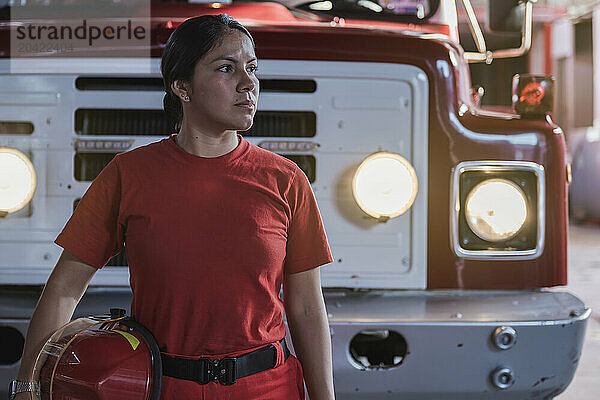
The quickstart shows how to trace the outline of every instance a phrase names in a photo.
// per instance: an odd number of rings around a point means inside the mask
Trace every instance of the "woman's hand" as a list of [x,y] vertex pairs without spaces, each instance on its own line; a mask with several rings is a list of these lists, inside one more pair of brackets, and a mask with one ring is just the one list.
[[32,392],[20,392],[22,393],[18,393],[14,398],[14,400],[41,400]]

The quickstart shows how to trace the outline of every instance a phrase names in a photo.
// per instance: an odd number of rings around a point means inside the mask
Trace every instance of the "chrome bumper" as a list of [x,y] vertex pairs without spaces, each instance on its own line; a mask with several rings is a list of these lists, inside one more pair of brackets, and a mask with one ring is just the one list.
[[[379,291],[359,292],[326,289],[324,293],[332,336],[335,391],[339,400],[362,399],[541,399],[551,398],[564,391],[573,378],[581,353],[586,325],[591,312],[578,298],[567,292],[545,291]],[[404,356],[386,360],[386,352]]]

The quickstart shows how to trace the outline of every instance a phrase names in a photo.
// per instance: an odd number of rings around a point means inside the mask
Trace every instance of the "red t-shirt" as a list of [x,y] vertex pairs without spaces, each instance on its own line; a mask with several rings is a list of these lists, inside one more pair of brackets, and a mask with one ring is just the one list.
[[238,134],[239,144],[233,151],[219,157],[209,158],[195,156],[178,147],[172,137],[117,155],[93,181],[55,243],[87,263],[100,269],[126,245],[133,297],[131,314],[153,332],[162,351],[187,356],[221,354],[249,349],[280,340],[285,335],[283,303],[279,296],[284,274],[305,271],[333,261],[316,201],[307,177],[294,162],[250,143]]

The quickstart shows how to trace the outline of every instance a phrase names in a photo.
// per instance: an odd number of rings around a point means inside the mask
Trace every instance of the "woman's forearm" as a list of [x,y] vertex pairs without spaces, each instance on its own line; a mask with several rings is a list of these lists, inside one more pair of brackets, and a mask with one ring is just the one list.
[[309,313],[299,313],[295,315],[286,315],[295,352],[302,365],[305,380],[310,400],[335,400],[333,380],[331,340],[327,316],[324,304],[321,306]]
[[61,327],[70,321],[77,305],[84,293],[96,269],[80,260],[64,250],[46,284],[35,309],[29,324],[24,350],[17,379],[21,381],[30,381],[36,359],[42,347],[50,336]]
[[69,322],[79,299],[62,296],[59,290],[47,285],[44,290],[40,298],[30,321],[23,354],[17,379],[23,381],[31,381],[34,365],[38,355],[42,347],[50,336],[59,328]]

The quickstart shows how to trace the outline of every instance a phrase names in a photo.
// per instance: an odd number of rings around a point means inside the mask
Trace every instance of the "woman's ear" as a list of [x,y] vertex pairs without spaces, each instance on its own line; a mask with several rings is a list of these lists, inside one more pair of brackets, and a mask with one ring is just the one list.
[[179,97],[185,96],[189,96],[191,92],[190,91],[188,85],[185,81],[181,80],[175,80],[171,85],[171,89],[176,96]]

